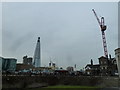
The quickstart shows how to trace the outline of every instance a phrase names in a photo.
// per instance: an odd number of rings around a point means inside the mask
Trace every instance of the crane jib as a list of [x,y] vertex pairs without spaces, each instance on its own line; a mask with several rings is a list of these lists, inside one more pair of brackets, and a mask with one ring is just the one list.
[[107,26],[103,24],[105,23],[104,18],[105,17],[101,17],[101,22],[99,19],[94,9],[92,9],[93,12],[98,22],[102,32],[102,36],[103,44],[104,53],[105,57],[109,58],[108,57],[107,44],[106,42],[105,33],[104,31],[107,29]]

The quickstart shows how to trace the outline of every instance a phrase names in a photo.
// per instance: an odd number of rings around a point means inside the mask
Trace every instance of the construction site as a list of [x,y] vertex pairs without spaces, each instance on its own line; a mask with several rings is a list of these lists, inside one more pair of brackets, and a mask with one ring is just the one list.
[[[54,85],[69,85],[92,86],[96,86],[100,88],[96,90],[101,90],[105,87],[119,87],[119,75],[118,71],[119,67],[117,61],[119,58],[115,59],[117,58],[112,58],[110,54],[108,53],[105,32],[107,29],[107,25],[105,25],[105,21],[104,17],[99,18],[97,15],[96,11],[93,9],[92,10],[94,15],[97,20],[101,33],[102,37],[103,49],[104,55],[99,58],[99,64],[93,64],[93,60],[91,58],[90,64],[87,64],[85,67],[85,71],[75,71],[74,72],[73,67],[68,67],[67,70],[62,69],[57,69],[55,63],[53,63],[50,60],[49,67],[41,67],[41,54],[40,41],[40,37],[38,37],[37,43],[34,54],[33,60],[32,62],[32,58],[30,58],[26,56],[23,57],[23,64],[17,64],[15,65],[14,69],[6,68],[3,62],[2,68],[4,72],[3,73],[3,89],[6,88],[33,88],[40,87],[38,88]],[[119,51],[119,48],[115,50],[115,53],[116,57],[120,54],[118,51]],[[14,63],[16,63],[16,62],[16,59],[12,60],[15,61]],[[2,60],[6,60],[8,59],[4,59]]]
[[86,65],[85,69],[86,68],[87,69],[86,72],[91,75],[103,75],[108,76],[106,75],[110,76],[114,76],[117,72],[118,74],[117,61],[116,63],[116,58],[112,58],[110,54],[108,56],[107,44],[106,40],[105,31],[107,30],[107,26],[105,25],[105,21],[104,17],[102,17],[99,19],[97,15],[97,14],[93,8],[92,10],[96,18],[100,28],[102,36],[103,46],[104,55],[97,59],[99,59],[99,64],[93,65],[93,60],[91,60],[91,64]]
[[[16,4],[10,5],[11,9],[11,12],[7,6],[8,4],[4,5],[5,9],[4,13],[7,17],[8,13],[10,13],[10,20],[3,19],[4,23],[10,24],[6,29],[5,27],[4,35],[6,35],[4,41],[4,56],[0,57],[0,61],[2,64],[2,90],[6,90],[6,89],[10,90],[14,89],[27,90],[40,90],[45,88],[51,89],[48,87],[57,87],[61,90],[61,87],[70,86],[74,87],[75,86],[79,86],[83,90],[120,90],[120,49],[118,46],[116,49],[116,44],[112,45],[117,36],[114,36],[113,40],[110,42],[111,37],[107,34],[112,34],[112,29],[116,29],[116,26],[112,24],[115,22],[111,19],[112,15],[110,13],[114,15],[113,10],[109,11],[109,10],[105,8],[107,4],[101,3],[102,4],[93,3],[95,4],[87,3],[71,3],[64,3],[60,4],[56,3],[33,3],[28,5],[24,4],[22,8],[18,3],[18,9]],[[11,56],[15,56],[14,58],[10,57],[6,57],[6,55]],[[13,10],[13,6],[16,7],[16,11]],[[9,34],[8,35],[9,30],[14,30]],[[11,18],[15,22],[11,23]],[[17,15],[14,16],[14,11]],[[101,5],[105,6],[105,7],[101,7]],[[92,9],[93,6],[96,9]],[[108,14],[111,17],[107,17]],[[109,14],[106,13],[108,10]],[[28,9],[32,7],[33,5],[32,9]],[[114,26],[115,28],[110,28]],[[100,15],[98,14],[100,11]]]

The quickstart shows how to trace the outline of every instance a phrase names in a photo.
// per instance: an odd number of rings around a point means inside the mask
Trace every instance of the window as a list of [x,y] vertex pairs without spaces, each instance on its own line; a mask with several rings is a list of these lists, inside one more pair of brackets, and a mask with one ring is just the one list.
[[105,69],[105,67],[102,68]]
[[104,61],[104,64],[106,64],[106,61]]
[[102,64],[103,64],[102,60],[101,63]]

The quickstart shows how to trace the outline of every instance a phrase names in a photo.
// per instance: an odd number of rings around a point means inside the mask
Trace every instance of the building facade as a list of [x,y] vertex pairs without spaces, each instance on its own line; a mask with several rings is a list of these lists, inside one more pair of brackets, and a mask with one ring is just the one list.
[[35,50],[33,59],[34,61],[33,65],[36,67],[41,67],[41,54],[40,50],[41,52],[40,45],[40,37],[38,37],[37,44]]
[[115,50],[115,55],[117,64],[119,77],[120,77],[120,48],[119,48]]
[[23,64],[32,65],[32,57],[27,57],[27,55],[23,57]]
[[13,58],[2,58],[2,71],[15,71],[16,69],[16,67],[17,59]]
[[67,71],[72,72],[74,71],[74,68],[71,66],[70,66],[66,68]]
[[116,60],[115,58],[111,58],[111,54],[109,57],[110,58],[107,58],[103,56],[99,58],[100,70],[101,75],[116,75],[114,74],[118,72]]
[[2,57],[0,57],[0,73],[2,70]]
[[103,56],[99,57],[101,58],[97,58],[99,59],[100,70],[100,74],[103,75],[108,75],[108,58],[107,58]]
[[16,66],[16,71],[25,70],[30,70],[34,69],[34,66],[33,65],[25,64],[18,63]]
[[99,64],[95,64],[94,66],[93,61],[91,58],[91,64],[87,64],[85,68],[85,74],[88,75],[96,75],[96,76],[100,75],[100,65]]
[[103,56],[102,55],[99,59],[98,57],[99,63],[100,64],[96,64],[94,65],[92,60],[91,59],[91,64],[87,64],[85,68],[85,71],[87,75],[94,75],[107,76],[112,76],[116,75],[117,72],[118,74],[118,70],[116,60],[115,58],[110,58],[112,57],[108,58],[107,58]]

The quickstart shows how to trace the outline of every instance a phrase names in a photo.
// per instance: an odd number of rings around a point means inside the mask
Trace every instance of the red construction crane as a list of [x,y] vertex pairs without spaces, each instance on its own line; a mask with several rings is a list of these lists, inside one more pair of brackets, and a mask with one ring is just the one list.
[[103,43],[104,53],[105,57],[109,58],[108,57],[107,45],[106,41],[105,34],[104,30],[105,31],[107,27],[104,23],[104,17],[101,17],[101,22],[99,19],[94,9],[92,9],[93,12],[98,22],[102,33],[102,37]]

